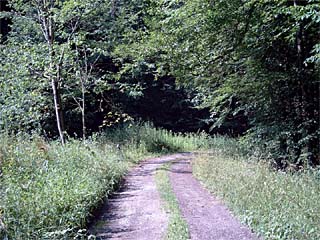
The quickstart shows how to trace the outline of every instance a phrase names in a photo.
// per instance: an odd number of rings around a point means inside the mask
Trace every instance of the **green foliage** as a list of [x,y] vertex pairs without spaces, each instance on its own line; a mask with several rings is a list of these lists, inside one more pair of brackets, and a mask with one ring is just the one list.
[[[0,15],[12,18],[11,31],[1,49],[1,63],[0,106],[0,126],[9,130],[46,130],[51,138],[56,135],[54,113],[52,105],[50,86],[48,79],[56,79],[62,102],[61,107],[66,124],[66,131],[72,136],[81,134],[80,129],[89,134],[132,118],[154,122],[158,126],[180,131],[195,131],[204,129],[216,133],[226,133],[233,136],[245,135],[248,129],[253,141],[264,141],[266,145],[272,145],[274,150],[274,160],[278,163],[316,166],[319,162],[319,80],[319,5],[316,0],[296,1],[281,0],[277,1],[235,0],[225,1],[193,0],[182,1],[128,0],[110,1],[99,0],[81,1],[51,1],[48,6],[36,0],[26,1],[10,0],[11,11]],[[47,40],[44,22],[53,22],[55,36],[51,43]],[[53,46],[48,51],[48,44]],[[158,142],[165,148],[165,143]]]
[[265,239],[316,239],[320,238],[319,217],[320,210],[319,205],[320,188],[319,190],[319,171],[317,170],[296,173],[293,165],[292,172],[274,171],[268,164],[266,159],[261,158],[259,155],[245,154],[242,147],[238,145],[235,140],[215,138],[215,145],[209,154],[200,155],[195,161],[193,165],[193,169],[195,174],[211,192],[223,199],[235,214],[241,220]]
[[[1,77],[1,82],[11,84],[15,92],[9,91],[9,86],[2,86],[3,94],[0,103],[3,109],[1,116],[2,127],[9,131],[30,130],[46,131],[48,136],[53,137],[57,136],[50,78],[57,81],[57,88],[61,101],[60,107],[65,124],[65,131],[72,136],[83,135],[81,131],[85,122],[88,135],[106,126],[111,126],[131,118],[155,121],[157,125],[180,131],[203,129],[205,122],[193,120],[202,119],[205,114],[194,108],[194,104],[188,99],[190,91],[176,86],[174,79],[165,73],[158,72],[153,55],[148,59],[141,56],[141,48],[131,46],[137,43],[145,34],[151,3],[143,0],[129,1],[102,1],[98,0],[82,1],[51,1],[48,6],[44,3],[33,0],[25,2],[10,0],[11,11],[0,13],[4,16],[9,16],[12,20],[11,32],[2,46],[0,71],[4,73]],[[48,41],[44,24],[50,20],[53,24],[54,37],[52,42]],[[30,98],[29,88],[38,94],[31,101],[34,106],[25,100]],[[17,102],[12,100],[13,96],[19,97]],[[47,20],[41,22],[42,17]],[[157,112],[153,111],[157,107]]]
[[[46,130],[51,136],[56,134],[54,120],[54,110],[52,98],[52,80],[56,81],[58,99],[63,103],[59,106],[69,124],[69,119],[74,117],[75,112],[86,111],[87,105],[94,104],[94,88],[100,85],[98,81],[105,73],[98,68],[94,66],[101,56],[108,56],[113,41],[115,36],[109,36],[110,32],[115,31],[116,26],[110,13],[112,7],[110,1],[41,1],[23,1],[9,0],[11,11],[1,15],[9,16],[12,20],[11,30],[6,42],[1,47],[1,89],[3,93],[0,100],[1,108],[1,127],[5,126],[6,130],[27,130],[31,129]],[[12,100],[13,96],[17,98],[17,103]],[[104,78],[105,82],[110,79]],[[78,121],[81,122],[81,116]],[[90,94],[91,96],[85,99]]]
[[[39,76],[37,71],[46,64],[46,59],[42,59],[44,49],[43,46],[36,47],[28,43],[24,43],[17,46],[12,45],[0,46],[0,61],[1,59],[0,70],[1,74],[0,79],[0,130],[31,130],[39,127],[40,123],[48,117],[49,108],[46,96],[47,86],[44,80]],[[30,72],[34,72],[34,75],[30,76]],[[24,64],[28,61],[28,65]]]
[[[140,58],[154,61],[158,72],[172,75],[182,84],[196,89],[198,94],[194,100],[201,107],[210,107],[211,115],[207,122],[212,125],[211,130],[218,132],[227,128],[231,134],[243,134],[250,126],[255,127],[250,130],[260,129],[258,134],[265,133],[262,137],[267,141],[278,141],[278,159],[285,155],[289,156],[293,153],[286,146],[291,145],[298,150],[293,154],[294,161],[298,164],[302,164],[299,159],[304,151],[308,152],[307,164],[314,165],[319,163],[318,137],[319,123],[319,66],[318,62],[319,28],[319,5],[314,0],[304,1],[259,1],[251,0],[243,2],[237,0],[227,1],[196,1],[175,2],[177,1],[153,1],[149,8],[150,14],[145,17],[148,28],[139,44],[133,44],[133,48],[140,49]],[[288,157],[284,157],[284,161],[291,161]]]

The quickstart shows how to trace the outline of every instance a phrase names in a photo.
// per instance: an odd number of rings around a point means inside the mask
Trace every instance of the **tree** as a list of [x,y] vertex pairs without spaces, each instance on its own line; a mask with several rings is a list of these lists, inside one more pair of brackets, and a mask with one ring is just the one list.
[[[110,47],[110,43],[104,43],[106,37],[105,35],[111,27],[109,22],[101,24],[103,18],[106,21],[110,14],[111,2],[102,0],[80,1],[68,1],[50,0],[46,1],[32,0],[23,2],[16,0],[12,0],[9,2],[13,11],[6,15],[10,15],[13,21],[12,30],[8,40],[7,47],[17,48],[26,42],[34,49],[38,48],[43,50],[40,57],[37,52],[28,53],[35,55],[40,62],[37,69],[30,68],[27,74],[30,81],[36,74],[38,78],[46,79],[50,82],[57,128],[61,142],[65,142],[64,132],[66,131],[63,117],[64,113],[63,105],[64,96],[67,91],[64,87],[69,85],[73,85],[74,80],[79,78],[78,72],[80,63],[87,62],[88,67],[94,63],[89,62],[86,55],[79,54],[79,49],[86,45],[89,52],[95,52],[101,49]],[[26,58],[24,62],[18,63],[26,67],[30,64]],[[82,89],[84,91],[84,74],[81,75]],[[84,114],[84,100],[82,103],[82,113]],[[89,69],[84,69],[84,73],[89,71]],[[81,120],[84,122],[84,115]],[[3,61],[6,62],[5,56]]]
[[[289,161],[299,165],[308,164],[312,166],[319,164],[319,93],[319,50],[319,6],[318,1],[262,1],[199,1],[180,2],[172,1],[152,1],[146,29],[140,44],[141,54],[147,58],[150,53],[158,56],[156,62],[159,71],[165,69],[184,85],[197,89],[199,95],[194,99],[203,107],[211,107],[211,120],[213,129],[217,129],[230,123],[234,125],[239,122],[239,118],[247,117],[251,126],[251,132],[261,140],[263,138],[269,142],[268,146],[275,146],[272,150],[279,165],[285,164]],[[308,152],[305,159],[303,152]]]
[[[49,108],[50,104],[47,100],[47,84],[42,77],[42,73],[39,72],[45,63],[43,60],[44,53],[42,48],[38,48],[27,42],[18,45],[9,43],[5,45],[0,45],[0,58],[1,62],[0,67],[0,130],[11,132],[12,131],[16,132],[21,130],[23,131],[30,132],[39,128],[42,122],[47,120],[49,116]],[[34,76],[29,76],[31,71]],[[27,60],[30,64],[24,64]]]

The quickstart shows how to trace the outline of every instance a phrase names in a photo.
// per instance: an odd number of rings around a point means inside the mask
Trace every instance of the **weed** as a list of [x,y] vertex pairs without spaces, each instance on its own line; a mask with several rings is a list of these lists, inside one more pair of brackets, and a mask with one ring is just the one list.
[[180,211],[178,202],[172,189],[168,174],[168,170],[170,169],[171,163],[163,165],[157,172],[156,175],[156,180],[157,186],[166,209],[169,214],[169,224],[166,239],[171,240],[183,240],[190,239],[189,234],[188,226],[186,222],[183,218]]

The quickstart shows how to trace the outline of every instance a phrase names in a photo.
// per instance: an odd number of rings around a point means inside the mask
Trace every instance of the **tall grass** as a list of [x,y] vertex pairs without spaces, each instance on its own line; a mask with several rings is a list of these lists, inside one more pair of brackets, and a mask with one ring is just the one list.
[[148,152],[159,153],[167,153],[181,151],[193,151],[201,149],[209,149],[211,142],[211,137],[207,134],[203,132],[198,134],[192,133],[174,133],[171,131],[159,128],[155,128],[151,123],[142,123],[144,124],[126,125],[116,128],[104,133],[103,137],[104,141],[109,141],[123,145],[141,148]]
[[[273,170],[267,161],[259,158],[259,154],[253,155],[252,151],[245,151],[236,141],[224,138],[216,138],[214,141],[216,145],[212,149],[212,151],[208,154],[199,155],[193,165],[194,174],[200,179],[209,190],[223,199],[236,215],[256,232],[261,235],[266,239],[306,239],[313,240],[320,239],[320,187],[319,174],[316,170],[312,170],[298,173],[282,172]],[[245,155],[249,152],[251,155]]]
[[206,135],[198,136],[187,134],[174,134],[168,131],[154,128],[149,124],[140,124],[111,130],[85,141],[71,140],[64,146],[54,141],[47,143],[37,136],[14,137],[0,136],[0,159],[1,163],[0,190],[0,239],[14,239],[18,240],[33,239],[68,239],[72,237],[85,238],[86,234],[85,228],[94,209],[100,205],[105,196],[112,192],[128,169],[132,164],[150,155],[157,155],[174,151],[186,151],[198,149],[205,146],[203,142],[207,137]]
[[11,239],[55,239],[84,226],[91,212],[101,199],[113,189],[127,168],[127,162],[118,161],[119,157],[114,151],[90,141],[83,143],[76,141],[71,141],[64,147],[54,141],[47,146],[41,143],[40,147],[37,141],[22,139],[11,140],[11,144],[2,147],[5,158],[3,169],[2,185],[5,192],[2,200],[3,218],[7,233]]

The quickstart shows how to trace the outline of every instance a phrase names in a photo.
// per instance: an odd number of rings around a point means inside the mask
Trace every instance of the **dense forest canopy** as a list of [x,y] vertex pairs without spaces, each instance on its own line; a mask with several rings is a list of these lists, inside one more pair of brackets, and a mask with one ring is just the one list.
[[284,167],[289,163],[299,167],[320,165],[319,144],[320,18],[320,2],[316,0],[227,0],[184,0],[132,0],[9,0],[1,1],[0,90],[0,130],[8,132],[37,132],[52,137],[59,137],[63,143],[66,135],[85,137],[91,133],[129,121],[138,119],[153,121],[155,125],[178,131],[192,131],[205,130],[210,132],[237,136],[272,153],[278,167]]

